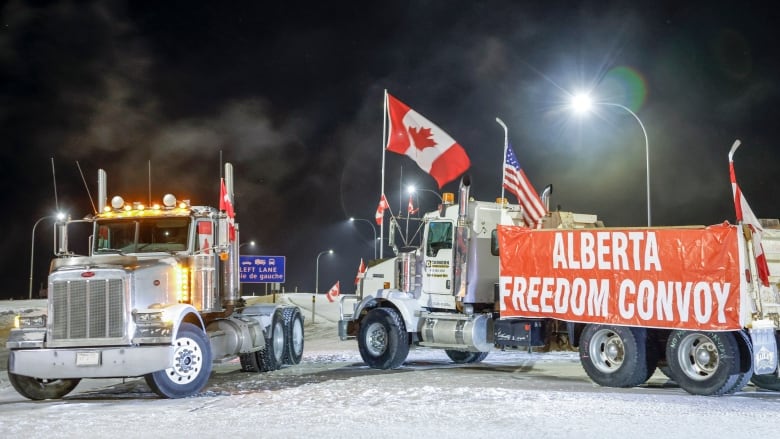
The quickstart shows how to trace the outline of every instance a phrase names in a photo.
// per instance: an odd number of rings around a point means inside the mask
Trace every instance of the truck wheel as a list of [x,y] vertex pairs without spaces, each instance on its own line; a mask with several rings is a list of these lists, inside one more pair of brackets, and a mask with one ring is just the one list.
[[195,394],[205,387],[212,369],[212,356],[209,341],[203,330],[193,324],[185,322],[181,324],[176,338],[173,344],[174,348],[172,363],[172,367],[145,375],[145,380],[152,391],[165,398],[181,398]]
[[776,391],[780,391],[780,379],[774,372],[769,374],[759,375],[753,375],[751,378],[751,382],[758,387],[768,390]]
[[671,333],[667,343],[666,354],[671,374],[675,382],[682,388],[692,394],[711,396],[717,396],[726,394],[733,390],[740,377],[740,351],[734,332],[688,331],[676,330]]
[[732,390],[728,391],[729,394],[740,391],[748,384],[753,376],[753,369],[752,364],[753,352],[752,343],[748,334],[744,331],[739,331],[738,333],[737,342],[739,347],[740,357],[739,375],[736,383]]
[[607,387],[633,387],[645,382],[649,376],[648,357],[646,345],[646,331],[642,328],[596,325],[590,324],[585,327],[581,335],[579,349],[580,361],[587,375],[597,384]]
[[370,367],[376,369],[394,369],[400,367],[407,357],[409,350],[409,337],[403,321],[395,310],[388,308],[375,308],[369,312],[360,325],[358,340],[359,351],[364,362]]
[[299,364],[302,358],[304,346],[304,334],[303,319],[298,308],[285,308],[283,313],[286,333],[286,343],[284,351],[283,363],[294,365]]
[[71,392],[77,386],[81,379],[40,379],[16,374],[8,372],[9,380],[16,391],[23,396],[29,399],[34,400],[59,399]]
[[265,372],[277,370],[281,367],[285,346],[285,337],[284,318],[281,309],[277,309],[273,315],[271,325],[267,328],[270,332],[266,338],[265,349],[256,352],[258,365],[261,372]]
[[478,363],[484,360],[488,356],[489,352],[474,352],[454,350],[445,350],[445,352],[452,361],[457,364],[465,364]]

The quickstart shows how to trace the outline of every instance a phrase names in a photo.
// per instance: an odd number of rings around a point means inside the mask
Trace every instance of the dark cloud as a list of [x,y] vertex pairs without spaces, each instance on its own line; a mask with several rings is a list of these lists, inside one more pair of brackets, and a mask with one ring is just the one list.
[[[736,136],[745,141],[736,166],[744,191],[760,216],[775,217],[778,194],[767,165],[777,161],[772,105],[778,96],[776,34],[772,13],[747,7],[691,2],[636,6],[620,2],[402,1],[373,6],[358,2],[315,3],[199,2],[47,2],[9,1],[0,9],[0,125],[5,146],[0,152],[0,174],[15,214],[3,218],[2,264],[8,268],[6,296],[25,296],[27,259],[32,223],[55,209],[51,159],[57,172],[57,201],[76,218],[92,211],[75,162],[80,164],[93,191],[98,167],[109,172],[109,192],[147,199],[150,180],[153,198],[169,191],[203,205],[217,203],[220,158],[236,166],[236,200],[243,240],[256,239],[262,253],[288,256],[288,287],[313,288],[314,259],[320,250],[335,247],[320,289],[338,279],[348,286],[360,257],[371,257],[373,234],[366,223],[347,224],[349,216],[372,220],[381,187],[383,93],[385,89],[440,126],[462,144],[472,159],[473,195],[491,200],[500,193],[503,132],[494,119],[499,116],[510,126],[510,139],[526,172],[538,188],[554,183],[553,205],[598,214],[610,225],[642,225],[645,221],[645,153],[643,133],[630,113],[607,107],[586,119],[575,119],[565,106],[570,93],[583,87],[633,109],[645,124],[649,141],[653,217],[656,224],[711,224],[733,217],[725,154]],[[405,184],[435,189],[433,181],[404,156],[386,155],[385,189],[394,211],[406,205]],[[43,256],[50,239],[41,226],[37,238]],[[418,201],[429,210],[436,202],[423,192]],[[41,257],[35,280],[41,280],[47,264]]]

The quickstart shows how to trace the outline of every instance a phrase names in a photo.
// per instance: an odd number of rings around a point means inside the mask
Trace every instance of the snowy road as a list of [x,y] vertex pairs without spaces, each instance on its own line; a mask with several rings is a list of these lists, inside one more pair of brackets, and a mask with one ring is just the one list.
[[657,373],[646,386],[630,389],[611,389],[594,386],[585,376],[574,353],[531,354],[519,352],[493,352],[481,365],[453,366],[443,352],[426,349],[413,350],[403,368],[392,371],[376,371],[363,366],[354,341],[341,342],[337,338],[330,304],[317,303],[316,324],[307,315],[305,355],[301,364],[265,374],[241,373],[236,362],[219,366],[202,394],[179,400],[159,400],[141,380],[84,380],[74,392],[60,401],[33,402],[24,399],[11,388],[4,373],[0,373],[0,437],[165,437],[184,435],[194,437],[333,437],[410,438],[434,435],[438,438],[460,437],[531,437],[537,435],[561,437],[626,437],[637,438],[680,437],[779,437],[780,431],[773,423],[780,409],[780,393],[760,391],[751,386],[733,396],[717,398],[690,396]]

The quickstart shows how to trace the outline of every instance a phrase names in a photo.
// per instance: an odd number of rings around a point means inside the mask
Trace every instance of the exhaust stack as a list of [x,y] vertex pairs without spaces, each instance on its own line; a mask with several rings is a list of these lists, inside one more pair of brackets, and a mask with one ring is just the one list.
[[107,174],[105,170],[99,168],[98,173],[98,213],[102,213],[104,211],[107,201]]
[[467,290],[467,266],[470,238],[469,234],[468,213],[468,207],[470,188],[470,176],[464,175],[461,181],[459,192],[459,202],[458,219],[455,231],[455,241],[453,246],[454,256],[453,295],[461,299],[466,296]]

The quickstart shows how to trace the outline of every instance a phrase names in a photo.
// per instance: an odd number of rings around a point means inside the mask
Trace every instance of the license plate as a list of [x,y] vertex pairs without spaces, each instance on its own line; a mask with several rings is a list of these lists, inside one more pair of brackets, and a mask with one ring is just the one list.
[[76,366],[95,366],[100,365],[100,352],[76,352]]

